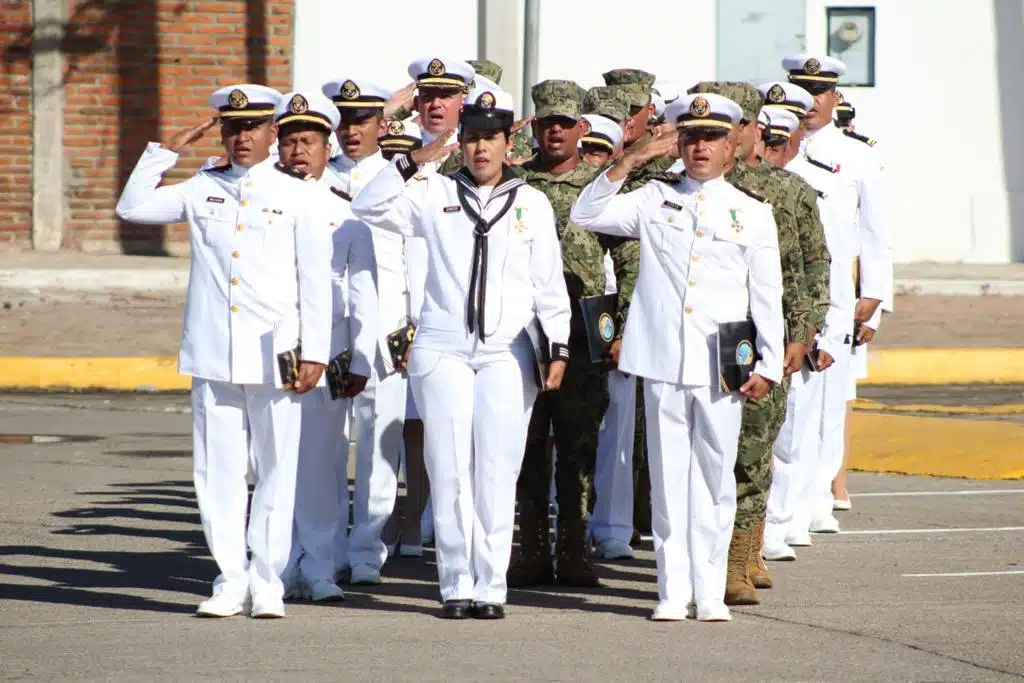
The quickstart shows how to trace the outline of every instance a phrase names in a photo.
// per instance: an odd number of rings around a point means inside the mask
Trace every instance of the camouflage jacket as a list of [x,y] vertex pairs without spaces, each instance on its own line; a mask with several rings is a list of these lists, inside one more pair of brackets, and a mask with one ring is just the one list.
[[[617,263],[622,257],[619,245],[609,243],[613,239],[581,229],[569,220],[569,214],[573,204],[582,190],[595,175],[597,169],[581,161],[571,172],[555,175],[540,168],[536,160],[532,160],[514,168],[525,182],[545,194],[552,206],[562,253],[563,271],[570,299],[574,301],[580,298],[604,294],[606,281],[604,265],[604,252],[610,248],[613,262]],[[572,314],[572,331],[570,337],[573,343],[585,343],[585,332],[578,308],[574,304]]]
[[759,194],[772,204],[777,229],[783,279],[783,310],[789,341],[809,343],[807,324],[821,329],[829,303],[828,288],[829,258],[825,242],[814,190],[795,174],[766,165],[752,166],[739,162],[726,176],[727,182]]

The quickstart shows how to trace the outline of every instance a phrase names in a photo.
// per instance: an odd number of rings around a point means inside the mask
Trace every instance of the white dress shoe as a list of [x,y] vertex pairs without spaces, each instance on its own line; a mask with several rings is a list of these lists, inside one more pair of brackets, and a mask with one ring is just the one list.
[[227,593],[219,593],[204,601],[198,606],[196,614],[201,617],[220,618],[224,618],[233,616],[242,613],[244,609],[244,598],[240,599]]
[[808,547],[813,546],[810,534],[804,531],[799,532],[792,532],[788,534],[785,539],[786,544],[792,547]]
[[848,511],[852,509],[852,504],[851,500],[847,498],[848,499],[833,499],[833,511]]
[[372,565],[365,563],[360,563],[352,567],[349,583],[353,585],[375,585],[381,583],[380,570]]
[[423,546],[419,545],[407,544],[403,543],[399,545],[398,553],[400,557],[422,557],[424,553]]
[[714,602],[701,605],[697,607],[696,617],[698,621],[707,622],[726,622],[731,621],[731,613],[728,607],[722,602]]
[[819,534],[828,533],[837,533],[841,530],[838,521],[833,515],[829,514],[823,517],[812,519],[810,526],[810,532]]
[[692,603],[688,604],[675,603],[667,601],[661,601],[655,608],[651,616],[651,621],[682,621],[688,619],[692,619],[696,617],[695,607]]
[[796,554],[792,547],[783,542],[765,539],[761,549],[761,554],[764,559],[770,561],[791,561],[796,559]]
[[331,581],[322,579],[310,584],[308,591],[308,598],[312,601],[316,602],[327,601],[337,601],[344,600],[345,596],[343,590],[336,584]]
[[260,597],[253,597],[252,606],[250,616],[256,619],[268,619],[283,618],[285,615],[285,608],[283,600],[275,598]]
[[607,539],[599,543],[595,555],[602,558],[610,560],[621,559],[626,559],[630,560],[635,559],[635,554],[633,549],[629,544],[617,539]]

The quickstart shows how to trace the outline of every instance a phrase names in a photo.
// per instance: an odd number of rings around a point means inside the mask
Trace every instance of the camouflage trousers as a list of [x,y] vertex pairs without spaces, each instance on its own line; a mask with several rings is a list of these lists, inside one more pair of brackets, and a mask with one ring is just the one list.
[[789,384],[788,379],[782,383],[774,385],[767,396],[759,401],[744,401],[737,459],[734,471],[737,484],[737,505],[735,517],[735,528],[744,531],[751,531],[756,523],[765,518],[767,501],[772,479],[772,456],[774,443],[785,421],[787,405],[787,392]]
[[524,459],[517,485],[517,501],[521,515],[547,516],[552,464],[546,447],[552,426],[556,450],[555,484],[560,520],[587,520],[600,424],[609,402],[606,370],[602,366],[590,363],[585,349],[570,357],[561,387],[558,391],[540,393],[535,403],[528,432]]

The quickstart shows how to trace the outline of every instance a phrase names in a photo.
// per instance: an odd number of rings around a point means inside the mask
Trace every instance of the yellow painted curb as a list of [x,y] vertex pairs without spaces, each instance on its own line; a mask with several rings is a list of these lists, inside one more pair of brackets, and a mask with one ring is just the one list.
[[883,349],[870,351],[868,357],[868,377],[858,383],[865,385],[906,384],[933,385],[989,383],[1024,383],[1024,349],[966,349]]
[[923,413],[941,415],[1005,415],[1024,414],[1024,404],[980,405],[958,406],[954,405],[918,404],[886,404],[868,399],[855,399],[853,406],[854,410],[890,413]]
[[856,413],[852,416],[853,442],[848,465],[850,469],[870,472],[977,479],[1024,479],[1024,424],[1014,422]]
[[178,373],[176,357],[0,357],[0,387],[22,389],[99,389],[123,391],[173,391],[190,390],[192,378]]

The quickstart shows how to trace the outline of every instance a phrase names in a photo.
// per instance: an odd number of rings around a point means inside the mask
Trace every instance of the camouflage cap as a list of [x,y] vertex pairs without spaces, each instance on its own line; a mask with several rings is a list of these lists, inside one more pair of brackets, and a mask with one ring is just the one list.
[[688,94],[709,93],[721,95],[730,99],[741,107],[744,121],[756,122],[764,101],[757,89],[752,85],[741,82],[717,81],[703,81],[687,90]]
[[655,75],[639,69],[615,69],[603,74],[606,86],[620,86],[628,93],[631,106],[644,107],[651,102],[651,88],[655,80]]
[[630,100],[626,91],[620,86],[600,86],[589,89],[583,103],[583,113],[601,115],[620,123],[629,116]]
[[502,67],[498,64],[489,60],[466,60],[474,70],[476,74],[481,75],[489,79],[499,85],[502,73]]
[[579,86],[573,81],[552,79],[544,81],[533,86],[531,92],[535,110],[535,118],[540,118],[560,116],[577,120],[581,117],[579,93]]

